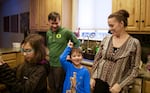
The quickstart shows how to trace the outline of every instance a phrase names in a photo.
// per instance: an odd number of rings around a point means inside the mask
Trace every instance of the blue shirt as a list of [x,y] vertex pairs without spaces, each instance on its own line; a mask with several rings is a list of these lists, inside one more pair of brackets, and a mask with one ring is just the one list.
[[70,47],[66,47],[66,48],[62,54],[61,53],[60,60],[61,64],[64,69],[66,73],[66,75],[63,87],[63,92],[61,93],[66,93],[66,90],[70,90],[71,83],[70,81],[70,77],[73,77],[73,72],[76,72],[76,93],[90,93],[90,74],[87,68],[85,67],[80,68],[76,68],[72,63],[72,62],[67,61],[66,58],[69,53],[70,53],[71,49]]

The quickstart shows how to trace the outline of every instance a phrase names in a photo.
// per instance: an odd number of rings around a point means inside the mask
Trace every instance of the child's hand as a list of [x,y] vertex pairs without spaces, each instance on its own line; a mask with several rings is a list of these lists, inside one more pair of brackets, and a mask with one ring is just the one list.
[[3,59],[2,59],[0,55],[0,65],[3,65],[4,63]]
[[67,60],[71,60],[70,55],[68,55],[66,59]]
[[0,65],[3,65],[2,61],[1,63],[0,61]]
[[68,46],[68,47],[73,48],[73,41],[72,43],[69,39]]

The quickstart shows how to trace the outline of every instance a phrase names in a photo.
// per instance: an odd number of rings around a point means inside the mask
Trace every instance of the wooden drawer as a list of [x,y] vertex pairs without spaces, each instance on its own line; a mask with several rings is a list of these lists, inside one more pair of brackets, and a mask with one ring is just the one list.
[[16,59],[16,53],[11,53],[9,54],[2,54],[2,59],[5,61],[9,60]]
[[17,63],[15,59],[13,60],[8,60],[4,62],[8,63],[8,65],[12,68],[16,67]]
[[24,55],[21,53],[17,53],[17,59],[16,57],[17,65],[18,65],[23,63],[24,61]]
[[131,86],[129,87],[131,88],[129,93],[141,93],[142,89],[142,79],[140,78],[136,78],[134,84]]
[[17,63],[16,59],[17,57],[16,58],[16,53],[12,53],[8,54],[2,54],[2,58],[4,61],[4,62],[8,63],[8,65],[12,68],[16,67]]
[[149,90],[150,86],[150,81],[148,80],[144,80],[143,83],[143,92],[141,93],[150,93],[150,88]]

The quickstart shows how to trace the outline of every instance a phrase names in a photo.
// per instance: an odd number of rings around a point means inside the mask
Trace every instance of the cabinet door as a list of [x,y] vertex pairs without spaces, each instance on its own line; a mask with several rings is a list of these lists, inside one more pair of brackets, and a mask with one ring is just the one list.
[[24,61],[24,57],[23,53],[19,52],[17,54],[16,62],[17,60],[17,65],[22,64]]
[[142,93],[150,93],[150,88],[149,90],[150,86],[150,81],[148,80],[144,80],[143,82],[143,86],[142,89],[143,87],[142,91],[143,89]]
[[62,4],[62,0],[46,0],[42,1],[44,0],[40,0],[40,5],[41,3],[40,10],[40,27],[42,30],[46,30],[47,31],[49,29],[48,16],[50,12],[55,11],[61,14],[59,15],[61,15]]
[[51,9],[49,7],[51,2],[49,1],[51,0],[43,0],[45,1],[41,0],[40,1],[40,12],[39,17],[40,15],[39,22],[40,26],[39,24],[40,28],[39,26],[40,30],[46,30],[47,31],[49,26],[48,23],[48,13],[51,11],[47,11]]
[[36,31],[47,31],[49,29],[48,16],[50,12],[55,11],[61,14],[59,15],[63,14],[61,13],[62,5],[62,0],[31,0],[30,3],[30,29]]
[[131,84],[131,89],[129,90],[130,92],[128,93],[141,93],[142,89],[142,79],[140,78],[136,78],[134,83],[133,84],[132,86]]
[[40,29],[43,30],[47,31],[49,29],[48,16],[50,12],[55,11],[59,13],[60,13],[61,16],[62,2],[61,1],[63,0],[43,0],[45,1],[41,0],[40,1],[40,5],[41,3],[40,10]]
[[38,30],[39,28],[39,15],[40,17],[39,12],[39,0],[30,0],[30,30]]
[[113,0],[112,11],[115,12],[118,10],[123,9],[127,10],[128,11],[130,15],[128,19],[128,25],[127,30],[130,31],[139,31],[140,21],[140,0]]
[[150,31],[150,17],[149,19],[150,15],[150,0],[141,0],[141,26],[140,26],[142,31]]
[[62,0],[47,0],[50,2],[50,6],[49,7],[50,11],[55,11],[59,13],[61,16],[62,14]]
[[8,64],[11,68],[16,67],[17,64],[16,59],[16,53],[10,53],[6,54],[2,54],[2,58],[4,61],[4,62],[8,63]]
[[72,0],[62,0],[62,25],[63,27],[67,27],[68,29],[72,29]]

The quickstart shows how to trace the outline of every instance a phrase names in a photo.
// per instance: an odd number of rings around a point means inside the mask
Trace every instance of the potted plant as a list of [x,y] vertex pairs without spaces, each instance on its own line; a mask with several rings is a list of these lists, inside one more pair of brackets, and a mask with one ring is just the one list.
[[86,42],[81,44],[82,49],[83,53],[83,56],[85,59],[94,60],[95,54],[96,54],[98,50],[99,42],[93,43],[95,44],[90,44],[90,41],[89,40],[87,41]]

